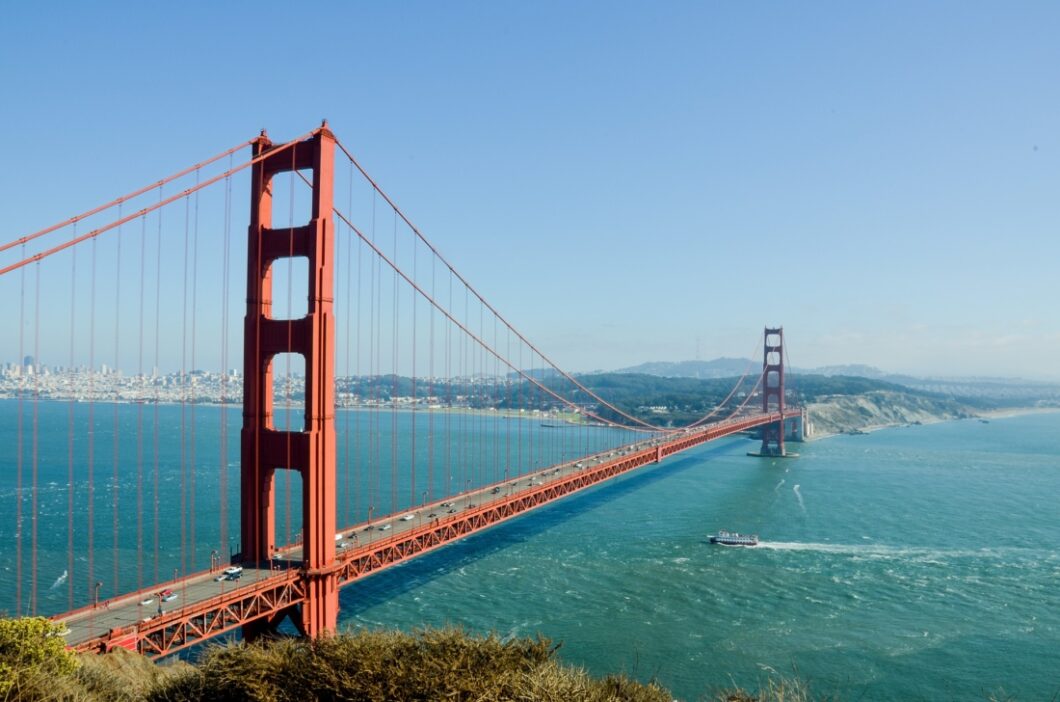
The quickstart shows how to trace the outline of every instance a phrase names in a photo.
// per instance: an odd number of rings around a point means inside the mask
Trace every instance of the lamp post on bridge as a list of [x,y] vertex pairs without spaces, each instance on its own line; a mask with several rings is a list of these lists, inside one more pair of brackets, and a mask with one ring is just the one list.
[[102,581],[97,581],[94,585],[94,590],[93,607],[98,609],[99,600],[99,596],[100,590],[103,584]]

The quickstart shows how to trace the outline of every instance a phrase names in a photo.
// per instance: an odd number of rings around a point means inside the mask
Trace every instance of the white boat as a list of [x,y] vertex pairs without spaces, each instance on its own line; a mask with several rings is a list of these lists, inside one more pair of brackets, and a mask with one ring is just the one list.
[[758,536],[741,534],[722,530],[715,534],[709,536],[709,540],[711,544],[716,544],[734,546],[754,546],[758,545]]

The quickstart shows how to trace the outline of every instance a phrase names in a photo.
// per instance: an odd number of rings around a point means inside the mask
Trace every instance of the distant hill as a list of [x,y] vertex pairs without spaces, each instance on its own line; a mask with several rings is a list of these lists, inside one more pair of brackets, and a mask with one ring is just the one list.
[[761,361],[755,361],[744,358],[719,358],[707,361],[694,360],[677,362],[648,362],[635,366],[614,371],[621,374],[640,374],[672,378],[687,378],[708,379],[738,377],[744,374],[749,368],[753,372],[761,366]]
[[811,369],[793,369],[793,372],[827,376],[853,376],[874,379],[884,379],[894,382],[894,376],[883,371],[875,367],[863,364],[845,364],[841,365],[824,366]]
[[[736,384],[737,377],[711,378],[664,377],[655,375],[617,372],[579,375],[579,382],[622,411],[659,426],[681,426],[698,419],[722,402]],[[851,376],[808,375],[797,375],[797,381],[789,386],[793,398],[803,403],[820,402],[830,398],[859,396],[870,393],[888,392],[894,395],[903,394],[922,398],[928,403],[946,399],[927,392],[914,390],[883,381]],[[756,380],[752,377],[745,380],[728,406],[733,408],[745,399],[754,386]],[[607,407],[595,407],[595,411],[604,418],[618,420],[618,416]],[[571,393],[566,382],[550,381],[557,393],[564,395]],[[528,389],[515,394],[520,397],[533,395]]]
[[[891,373],[866,364],[841,364],[811,368],[792,367],[790,371],[796,384],[799,378],[843,378],[842,386],[849,392],[856,384],[853,379],[860,378],[880,381],[893,389],[897,386],[936,396],[979,401],[994,401],[1003,406],[1031,406],[1045,403],[1055,407],[1060,401],[1060,384],[1013,378],[970,377],[941,378],[921,377]],[[667,378],[687,378],[707,380],[738,377],[746,371],[749,363],[753,373],[760,368],[761,361],[725,357],[706,361],[650,362],[612,372],[618,374],[639,374]],[[821,380],[809,382],[821,387]]]

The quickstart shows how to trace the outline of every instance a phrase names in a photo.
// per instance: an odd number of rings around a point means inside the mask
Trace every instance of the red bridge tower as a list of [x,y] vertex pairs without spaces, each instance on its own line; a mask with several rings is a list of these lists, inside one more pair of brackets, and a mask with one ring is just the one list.
[[[287,611],[270,621],[257,621],[243,628],[249,638],[275,627],[284,616],[290,616],[302,634],[312,637],[335,628],[338,610],[337,582],[334,570],[336,521],[336,442],[334,420],[334,362],[335,322],[333,314],[333,171],[335,139],[325,123],[312,137],[270,157],[273,145],[263,132],[254,145],[254,157],[264,157],[253,165],[248,250],[248,279],[244,345],[244,403],[241,445],[241,562],[259,564],[269,562],[275,551],[275,479],[277,470],[298,470],[302,480],[302,537],[306,603],[299,609]],[[282,431],[274,425],[272,359],[282,353],[302,354],[305,364],[305,415],[303,431]],[[298,320],[272,318],[272,265],[288,257],[308,258],[308,304],[306,316]],[[309,223],[293,227],[272,228],[272,180],[276,174],[293,171],[312,172],[312,211]]]
[[785,456],[785,423],[783,417],[785,409],[785,394],[783,352],[783,327],[773,328],[766,327],[764,334],[762,409],[764,413],[779,413],[781,417],[780,421],[762,426],[762,442],[759,456]]

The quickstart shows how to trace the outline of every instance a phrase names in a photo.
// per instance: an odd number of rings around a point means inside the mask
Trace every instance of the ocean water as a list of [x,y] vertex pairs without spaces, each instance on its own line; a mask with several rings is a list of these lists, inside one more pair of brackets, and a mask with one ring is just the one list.
[[[98,582],[101,600],[210,567],[214,552],[224,559],[239,549],[239,470],[241,407],[35,401],[0,398],[0,612],[53,614],[91,603]],[[627,431],[481,413],[415,413],[382,407],[374,410],[340,410],[337,414],[337,520],[340,528],[406,511],[477,486],[500,482],[593,452],[619,446],[642,437]],[[276,544],[297,543],[300,538],[302,481],[296,471],[276,471]],[[302,421],[300,410],[278,406],[275,421],[282,427]]]
[[[1060,413],[992,420],[989,424],[968,421],[886,430],[863,436],[840,436],[795,447],[801,457],[777,461],[746,458],[747,439],[727,439],[559,504],[342,590],[342,624],[348,628],[457,625],[507,636],[540,633],[562,642],[561,658],[599,674],[621,670],[643,680],[655,678],[682,700],[694,700],[724,685],[759,686],[771,676],[800,676],[817,694],[864,700],[968,700],[1003,692],[1028,700],[1054,700],[1060,685]],[[764,543],[755,549],[709,546],[705,535],[720,528],[759,533]]]
[[[798,674],[817,693],[848,699],[981,699],[1000,690],[1026,700],[1052,699],[1060,685],[1060,413],[978,421],[963,421],[838,437],[795,446],[801,457],[784,460],[748,459],[748,439],[727,438],[556,504],[341,590],[341,627],[355,629],[454,625],[507,636],[542,634],[562,643],[560,658],[598,674],[622,671],[643,680],[655,678],[682,700],[694,700],[724,685],[758,686],[772,676]],[[93,410],[93,564],[86,559],[88,435],[67,436],[69,425],[87,421],[87,406],[44,402],[39,403],[37,612],[52,613],[88,601],[94,581],[104,582],[101,597],[176,571],[207,568],[211,549],[222,551],[238,532],[238,408],[226,412],[227,445],[222,451],[220,409],[167,407],[97,405]],[[590,448],[612,445],[626,438],[613,432],[555,429],[527,421],[522,439],[505,442],[505,419],[490,417],[437,417],[432,428],[420,417],[415,429],[417,485],[392,473],[393,467],[412,460],[413,420],[407,413],[340,413],[340,517],[363,518],[369,505],[381,512],[413,506],[427,489],[435,496],[499,479],[511,464],[539,465]],[[0,403],[0,610],[27,609],[30,600],[31,404],[23,405],[23,488],[16,490],[18,402]],[[298,488],[280,481],[277,527],[281,541],[298,527]],[[710,546],[705,536],[719,528],[759,533],[763,543],[755,549]],[[16,534],[23,542],[21,594],[15,593]],[[152,498],[156,474],[159,487],[157,558]],[[67,554],[68,521],[76,544],[71,575]],[[75,512],[67,512],[71,463]],[[451,455],[429,439],[452,438]],[[108,552],[118,533],[118,565]],[[140,521],[135,508],[141,498],[147,506]]]

